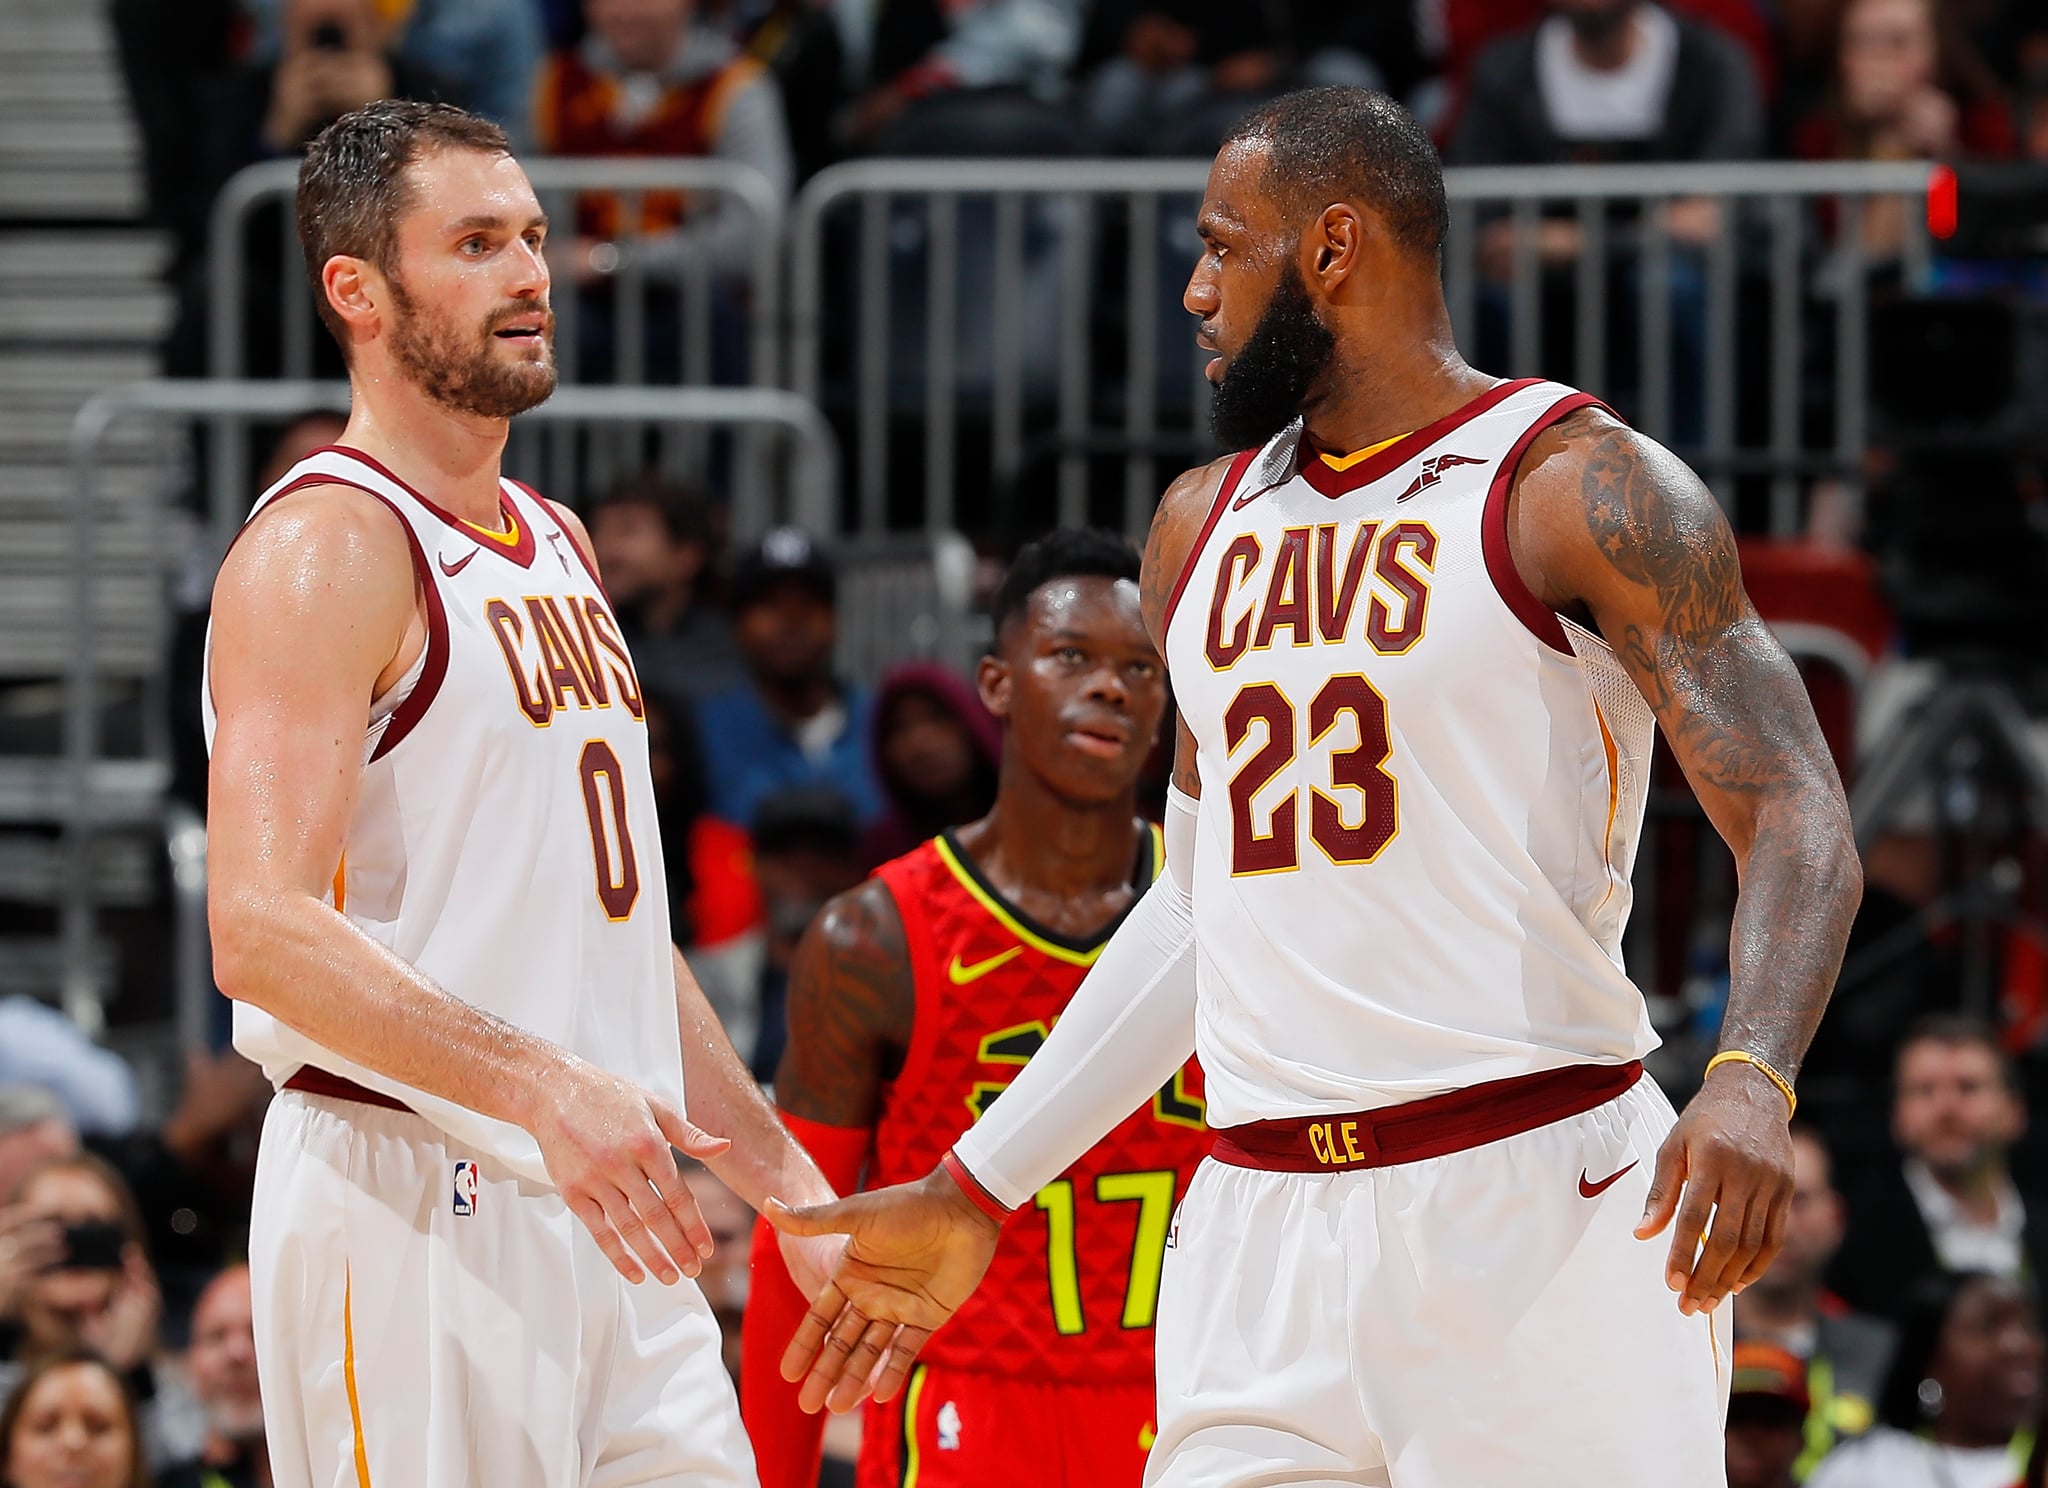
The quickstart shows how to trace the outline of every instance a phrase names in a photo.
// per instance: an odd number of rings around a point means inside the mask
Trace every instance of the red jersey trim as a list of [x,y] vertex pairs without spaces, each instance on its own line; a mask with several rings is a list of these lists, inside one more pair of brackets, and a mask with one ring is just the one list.
[[1311,455],[1304,439],[1301,456],[1297,462],[1299,475],[1314,489],[1327,497],[1339,497],[1381,478],[1464,424],[1485,413],[1514,394],[1543,380],[1538,378],[1523,378],[1496,384],[1443,417],[1403,436],[1377,453],[1342,471]]
[[449,634],[444,603],[426,555],[412,527],[391,500],[368,487],[356,487],[386,505],[401,522],[425,598],[428,624],[425,664],[413,689],[392,713],[369,761],[381,760],[414,729],[438,693],[447,673],[450,648]]
[[939,1165],[953,1180],[970,1202],[999,1226],[1004,1225],[1015,1211],[997,1200],[974,1176],[949,1147]]
[[1529,589],[1514,561],[1507,529],[1508,504],[1522,457],[1538,435],[1571,413],[1589,406],[1606,407],[1594,395],[1577,391],[1559,399],[1533,421],[1500,462],[1486,498],[1481,521],[1482,548],[1486,567],[1496,591],[1509,609],[1536,638],[1554,650],[1568,655],[1573,654],[1558,615]]
[[1213,531],[1242,478],[1259,452],[1257,448],[1239,452],[1233,459],[1227,470],[1211,509],[1185,559],[1167,601],[1159,638],[1163,646],[1179,601],[1192,575],[1195,566]]
[[335,452],[356,460],[401,488],[424,508],[453,531],[477,542],[481,548],[529,569],[535,554],[536,539],[530,522],[522,519],[501,488],[499,492],[499,509],[513,530],[506,534],[495,534],[457,517],[437,504],[373,457],[356,448],[338,444],[324,447],[314,453]]

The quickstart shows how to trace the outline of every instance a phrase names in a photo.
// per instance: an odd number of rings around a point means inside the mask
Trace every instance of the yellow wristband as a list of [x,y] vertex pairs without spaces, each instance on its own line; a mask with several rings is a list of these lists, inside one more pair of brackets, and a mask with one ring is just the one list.
[[1722,1051],[1711,1058],[1703,1075],[1703,1079],[1724,1063],[1737,1062],[1749,1064],[1761,1071],[1786,1099],[1788,1106],[1788,1119],[1796,1113],[1797,1097],[1792,1085],[1773,1065],[1759,1055],[1746,1050],[1735,1049]]

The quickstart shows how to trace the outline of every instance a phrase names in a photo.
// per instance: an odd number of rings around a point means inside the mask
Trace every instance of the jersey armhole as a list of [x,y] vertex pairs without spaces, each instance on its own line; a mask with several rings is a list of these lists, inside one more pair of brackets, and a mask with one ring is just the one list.
[[1516,566],[1508,534],[1508,507],[1521,461],[1535,438],[1567,416],[1588,406],[1612,413],[1596,396],[1576,391],[1556,401],[1535,418],[1501,460],[1486,497],[1481,522],[1484,563],[1497,595],[1525,628],[1548,648],[1567,657],[1575,656],[1557,613],[1531,591]]
[[1245,473],[1261,450],[1255,448],[1239,452],[1228,467],[1211,508],[1186,556],[1166,603],[1159,638],[1163,648],[1181,597],[1192,575],[1195,566],[1229,501],[1234,495]]

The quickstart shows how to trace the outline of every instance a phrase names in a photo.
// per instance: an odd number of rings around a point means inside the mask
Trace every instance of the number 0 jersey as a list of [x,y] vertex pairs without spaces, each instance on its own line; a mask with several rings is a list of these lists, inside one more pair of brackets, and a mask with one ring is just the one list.
[[[1113,1130],[1008,1223],[985,1280],[920,1355],[933,1366],[1054,1384],[1150,1384],[1155,1301],[1172,1210],[1211,1143],[1204,1121],[1200,1071],[1191,1060],[1165,1089]],[[866,1185],[872,1188],[923,1178],[1038,1050],[1115,926],[1083,943],[1034,925],[999,897],[949,832],[876,870],[899,909],[913,970],[916,1007],[911,1045],[885,1096]],[[1147,834],[1136,882],[1149,883],[1162,861],[1156,828]]]
[[[428,640],[416,666],[366,711],[360,789],[327,902],[451,994],[634,1082],[681,1108],[683,1084],[667,905],[639,682],[599,581],[552,512],[531,489],[501,481],[502,536],[457,520],[361,453],[330,447],[297,464],[253,509],[306,486],[341,483],[375,496],[404,523],[427,615]],[[523,1130],[418,1092],[349,1062],[247,1002],[236,1002],[234,1044],[280,1085],[306,1063],[399,1099],[461,1141],[499,1158],[531,1181],[549,1182],[534,1141]],[[209,668],[202,698],[209,745],[216,727]]]
[[1233,461],[1169,604],[1164,648],[1178,704],[1198,743],[1201,792],[1193,886],[1197,963],[1197,1046],[1215,1126],[1370,1109],[1568,1064],[1632,1061],[1656,1046],[1641,995],[1623,972],[1621,944],[1654,733],[1653,715],[1605,642],[1538,602],[1519,577],[1507,541],[1507,506],[1516,466],[1536,434],[1594,399],[1556,384],[1527,380],[1498,385],[1433,425],[1339,463],[1306,448],[1298,425]]

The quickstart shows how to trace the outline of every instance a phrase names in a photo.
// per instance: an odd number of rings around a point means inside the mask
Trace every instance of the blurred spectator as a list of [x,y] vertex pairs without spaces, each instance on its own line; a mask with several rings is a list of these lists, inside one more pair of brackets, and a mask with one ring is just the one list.
[[250,1276],[246,1266],[236,1265],[220,1273],[201,1294],[192,1317],[192,1335],[186,1361],[188,1382],[205,1415],[205,1443],[196,1457],[159,1473],[157,1488],[270,1488],[272,1475],[266,1447],[255,1350]]
[[739,1379],[741,1328],[749,1287],[749,1258],[754,1212],[727,1186],[707,1169],[693,1165],[685,1171],[685,1180],[715,1244],[713,1254],[705,1261],[697,1283],[719,1324],[724,1364],[735,1381]]
[[[1445,161],[1457,165],[1629,162],[1695,162],[1754,158],[1765,139],[1762,104],[1751,65],[1737,43],[1703,22],[1640,0],[1550,0],[1550,15],[1533,29],[1496,42],[1478,56]],[[1714,199],[1693,196],[1662,207],[1662,226],[1675,244],[1666,268],[1670,342],[1651,351],[1670,360],[1674,441],[1684,446],[1700,439],[1704,419],[1705,269],[1700,249],[1721,231],[1721,209]],[[1539,219],[1533,248],[1544,271],[1537,312],[1556,332],[1545,337],[1546,375],[1566,375],[1578,359],[1575,266],[1583,245],[1579,219],[1561,212]],[[1609,231],[1607,348],[1612,393],[1625,414],[1643,420],[1628,394],[1643,387],[1638,316],[1648,292],[1638,283],[1643,263],[1625,223]],[[1480,230],[1476,259],[1484,279],[1478,362],[1488,366],[1508,359],[1505,285],[1512,279],[1517,230],[1511,218],[1498,214]]]
[[[296,157],[324,126],[352,109],[386,97],[454,101],[450,85],[391,50],[392,26],[376,0],[283,0],[279,49],[273,59],[247,61],[227,71],[205,116],[207,133],[194,183],[195,198],[176,215],[203,236],[212,202],[223,184],[243,167],[267,159]],[[303,277],[286,209],[252,212],[241,251],[245,274],[243,369],[252,376],[276,376],[282,371],[279,307],[283,291]],[[183,376],[207,374],[208,244],[204,237],[182,245],[178,258],[179,312],[164,354],[166,373]],[[341,371],[338,350],[323,336],[313,337],[314,370],[333,376]]]
[[38,1361],[23,1377],[16,1391],[0,1405],[0,1482],[11,1488],[150,1488],[151,1482],[139,1445],[137,1413],[117,1373],[89,1349],[62,1349]]
[[601,573],[642,681],[668,698],[702,697],[742,682],[744,673],[727,618],[707,603],[706,591],[715,553],[711,515],[697,490],[651,472],[624,482],[606,495],[591,514],[590,533]]
[[1103,0],[1093,8],[1085,54],[1101,54],[1086,83],[1085,114],[1096,147],[1116,154],[1199,154],[1203,136],[1212,150],[1233,117],[1267,94],[1278,80],[1282,64],[1278,34],[1264,9],[1227,0]]
[[[533,84],[546,43],[541,7],[532,0],[374,0],[385,32],[397,59],[446,84],[448,99],[505,127],[517,150],[526,148]],[[255,25],[252,54],[265,60],[277,55],[290,0],[243,0]]]
[[[1973,58],[1952,14],[1936,0],[1846,0],[1836,31],[1834,79],[1824,105],[1807,115],[1794,132],[1794,153],[1804,159],[1952,159],[1968,156],[2005,159],[2015,152],[2013,120],[1986,68]],[[1866,253],[1880,259],[1896,257],[1905,239],[1915,205],[1900,197],[1882,197],[1866,203],[1860,232]]]
[[758,1079],[771,1080],[786,1042],[786,998],[788,971],[799,940],[828,899],[858,884],[863,876],[853,816],[844,798],[828,787],[807,787],[782,793],[762,801],[753,832],[755,860],[767,922],[767,946],[757,1005],[757,1021],[739,1047],[752,1049],[751,1065]]
[[[1422,0],[1421,13],[1431,18],[1419,26],[1443,62],[1454,88],[1463,88],[1475,57],[1494,42],[1535,25],[1543,17],[1548,0]],[[1771,10],[1794,9],[1803,0],[1777,0],[1772,8],[1751,0],[1670,0],[1665,7],[1710,26],[1744,47],[1764,95],[1775,94],[1779,46]],[[1818,0],[1823,4],[1837,4],[1840,0]]]
[[1772,1345],[1800,1361],[1803,1391],[1812,1404],[1804,1429],[1801,1477],[1839,1440],[1868,1431],[1894,1346],[1894,1331],[1883,1321],[1855,1312],[1822,1287],[1822,1278],[1843,1240],[1846,1210],[1833,1184],[1830,1156],[1818,1133],[1801,1123],[1792,1128],[1796,1180],[1782,1249],[1764,1275],[1733,1300],[1736,1339]]
[[873,713],[874,760],[881,788],[889,804],[888,812],[863,834],[859,850],[863,866],[870,868],[908,851],[946,828],[978,819],[993,805],[1001,746],[1000,728],[971,687],[943,665],[913,661],[890,670],[878,687]]
[[203,1439],[203,1415],[160,1345],[162,1297],[143,1245],[143,1220],[133,1195],[113,1167],[94,1155],[82,1153],[45,1162],[19,1181],[9,1204],[16,1212],[13,1233],[35,1226],[44,1240],[51,1225],[59,1229],[62,1255],[46,1269],[21,1281],[16,1311],[19,1333],[13,1359],[0,1363],[0,1397],[14,1389],[25,1363],[57,1351],[90,1348],[112,1365],[136,1401],[141,1440],[148,1463],[157,1467],[197,1453]]
[[836,679],[832,669],[836,630],[836,569],[820,547],[803,531],[787,527],[771,530],[739,561],[729,588],[735,638],[748,672],[747,681],[704,700],[698,712],[713,814],[748,827],[762,801],[775,792],[806,785],[824,785],[842,794],[863,826],[878,817],[881,804],[872,766],[868,694]]
[[1085,0],[893,0],[885,5],[847,2],[832,6],[847,70],[857,96],[840,123],[841,142],[852,149],[896,153],[888,140],[877,137],[921,100],[954,91],[999,90],[1023,93],[1043,104],[1058,103],[1083,37]]
[[[78,1150],[78,1137],[68,1109],[53,1092],[39,1084],[0,1084],[0,1204],[5,1204],[19,1181],[33,1168],[52,1158],[68,1156]],[[0,1284],[0,1319],[7,1316],[4,1284]]]
[[[1551,0],[1550,14],[1538,27],[1497,41],[1479,54],[1446,160],[1453,164],[1530,164],[1613,161],[1694,161],[1747,159],[1761,153],[1765,125],[1754,72],[1739,46],[1713,27],[1642,0]],[[1573,258],[1577,250],[1575,226],[1559,221],[1548,223],[1543,245],[1546,259]],[[1680,214],[1672,227],[1682,235],[1699,237],[1696,210]]]
[[2029,1295],[2019,1284],[1979,1272],[1943,1273],[1927,1276],[1908,1289],[1902,1305],[1900,1342],[1879,1403],[1879,1424],[1866,1436],[1836,1449],[1808,1479],[1810,1488],[2009,1488],[2023,1469],[2012,1448],[2031,1415],[2041,1384],[2042,1341]]
[[2025,1130],[2027,1116],[2012,1064],[1989,1027],[1975,1019],[1944,1013],[1924,1019],[1909,1032],[1896,1057],[1892,1135],[1904,1161],[1881,1169],[1849,1194],[1849,1230],[1829,1280],[1851,1305],[1887,1312],[1914,1280],[1938,1268],[1981,1271],[2008,1278],[2048,1275],[2048,1198],[2021,1193],[2009,1169],[2008,1154]]
[[0,1085],[27,1084],[40,1085],[58,1096],[75,1127],[84,1132],[119,1136],[135,1128],[141,1102],[133,1071],[119,1055],[95,1045],[61,1012],[27,995],[0,997]]
[[1794,1488],[1796,1462],[1802,1451],[1805,1425],[1811,1409],[1805,1362],[1791,1352],[1770,1343],[1738,1340],[1733,1351],[1726,1430],[1727,1488]]
[[[696,22],[696,0],[584,0],[588,31],[579,47],[554,52],[543,66],[533,103],[533,136],[540,150],[557,155],[619,157],[711,156],[751,166],[785,199],[793,186],[794,168],[777,84],[760,63],[742,53],[729,37]],[[637,221],[628,223],[620,197],[589,191],[579,199],[574,239],[554,250],[555,270],[587,286],[604,282],[627,258],[657,282],[679,280],[686,259],[706,263],[722,273],[741,274],[751,265],[758,235],[752,217],[734,199],[718,196],[689,201],[673,191],[644,193]]]
[[754,876],[751,846],[745,829],[709,814],[700,737],[689,706],[648,687],[643,694],[651,773],[660,832],[672,936],[718,1017],[744,1054],[758,1017],[759,987],[764,950],[762,898]]

